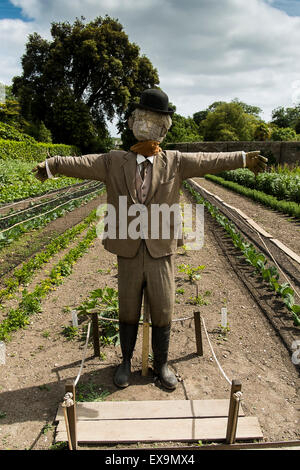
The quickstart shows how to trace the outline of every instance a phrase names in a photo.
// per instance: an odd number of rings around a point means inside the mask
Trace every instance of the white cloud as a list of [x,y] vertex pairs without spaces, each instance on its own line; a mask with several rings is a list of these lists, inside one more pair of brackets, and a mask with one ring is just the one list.
[[216,100],[230,100],[236,97],[250,104],[260,106],[264,111],[264,119],[270,119],[272,109],[278,106],[292,106],[295,93],[293,83],[300,78],[300,65],[298,47],[300,40],[300,16],[291,16],[276,8],[277,3],[285,4],[283,0],[253,0],[246,2],[242,0],[172,0],[145,0],[138,2],[134,0],[11,0],[14,5],[22,8],[22,12],[28,18],[33,18],[33,22],[23,22],[19,20],[0,20],[0,40],[9,45],[0,54],[1,63],[0,80],[6,83],[15,75],[21,73],[20,58],[23,53],[27,34],[36,30],[44,37],[49,37],[50,23],[54,21],[68,21],[73,22],[76,17],[84,16],[89,20],[106,14],[119,19],[131,41],[135,42],[141,47],[141,53],[146,55],[158,70],[162,87],[176,106],[178,112],[186,116],[204,108]]

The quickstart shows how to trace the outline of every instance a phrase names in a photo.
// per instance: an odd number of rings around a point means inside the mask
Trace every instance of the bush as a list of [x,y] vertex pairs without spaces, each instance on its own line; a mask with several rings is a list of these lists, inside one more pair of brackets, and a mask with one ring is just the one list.
[[271,140],[274,141],[297,141],[297,136],[296,131],[292,128],[288,127],[286,128],[274,128],[271,135]]
[[29,162],[40,162],[46,160],[48,150],[51,156],[57,155],[66,156],[73,155],[77,155],[81,152],[74,146],[70,146],[62,144],[51,144],[41,143],[26,141],[17,141],[0,139],[0,159],[5,160],[19,160]]
[[284,199],[298,203],[300,203],[300,176],[296,172],[284,173],[285,172],[277,173],[279,172],[260,173],[255,177],[251,171],[247,169],[240,169],[223,172],[219,175],[226,180],[234,182],[248,188],[255,189],[257,190],[273,196],[280,200]]

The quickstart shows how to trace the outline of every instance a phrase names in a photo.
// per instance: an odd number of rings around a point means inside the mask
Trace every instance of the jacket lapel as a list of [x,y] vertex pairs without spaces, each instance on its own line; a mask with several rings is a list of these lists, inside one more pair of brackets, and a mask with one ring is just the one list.
[[[135,204],[139,203],[137,195],[136,186],[136,154],[132,152],[129,152],[123,156],[125,161],[123,166],[127,187],[130,194],[132,200]],[[163,175],[166,165],[162,152],[154,157],[152,172],[152,176],[151,185],[147,196],[145,201],[145,205],[148,205],[155,193],[158,187]]]
[[125,161],[123,165],[124,173],[127,186],[129,192],[132,200],[136,205],[138,202],[136,187],[135,181],[136,175],[136,156],[133,152],[129,152],[123,156]]

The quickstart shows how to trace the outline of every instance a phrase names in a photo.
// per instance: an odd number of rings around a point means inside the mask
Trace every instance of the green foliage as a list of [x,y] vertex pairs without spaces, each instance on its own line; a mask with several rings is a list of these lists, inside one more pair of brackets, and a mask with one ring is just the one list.
[[11,294],[17,290],[21,286],[29,282],[32,278],[37,270],[41,268],[45,264],[57,253],[61,250],[66,248],[69,244],[93,222],[97,219],[96,208],[81,223],[67,230],[61,235],[55,238],[44,248],[42,252],[38,253],[28,261],[22,264],[22,267],[15,269],[12,275],[6,278],[2,279],[1,283],[5,288],[0,289],[0,301],[11,296]]
[[200,129],[203,131],[204,141],[248,141],[253,140],[255,131],[259,121],[254,115],[245,113],[244,108],[238,103],[233,102],[229,103],[224,103],[216,104],[216,107],[209,111],[206,118],[201,122]]
[[30,142],[29,140],[17,142],[18,141],[0,139],[0,160],[20,160],[30,162],[40,162],[45,160],[47,156],[47,152],[49,151],[51,155],[59,155],[63,156],[74,155],[78,155],[79,149],[74,146],[70,146],[62,144],[38,143]]
[[87,384],[80,383],[77,385],[76,394],[76,401],[79,402],[92,402],[97,401],[95,402],[103,401],[108,397],[110,393],[107,391],[103,391],[102,388],[97,385],[92,383],[92,382],[85,383]]
[[202,141],[203,139],[199,134],[197,125],[194,120],[190,117],[187,118],[175,113],[172,116],[172,125],[168,132],[168,133],[162,144],[164,147],[170,143],[183,142],[193,142]]
[[272,141],[297,141],[297,136],[296,132],[293,128],[289,127],[283,128],[277,127],[273,128],[270,139],[271,138]]
[[119,331],[118,322],[114,322],[107,320],[102,320],[101,317],[116,319],[118,319],[119,306],[118,301],[118,292],[113,288],[107,287],[93,290],[90,294],[87,300],[86,300],[76,309],[80,315],[84,315],[89,314],[90,311],[98,308],[100,313],[99,322],[102,334],[100,337],[101,344],[118,344],[119,340],[119,336],[118,331]]
[[271,135],[271,130],[270,128],[265,122],[261,121],[257,126],[254,133],[254,140],[257,141],[266,141],[270,139]]
[[273,209],[289,215],[293,217],[300,218],[300,206],[298,203],[291,201],[279,200],[273,196],[257,190],[248,188],[231,181],[228,181],[218,176],[214,175],[206,175],[205,178],[206,178],[236,192],[252,199],[255,201],[267,206]]
[[45,125],[43,121],[39,121],[41,122],[29,123],[26,127],[25,125],[26,132],[36,140],[36,141],[41,142],[48,143],[52,143],[52,136],[50,131]]
[[275,171],[267,172],[262,172],[255,176],[254,173],[247,169],[239,169],[235,170],[232,170],[220,173],[220,176],[226,180],[235,182],[243,186],[257,190],[273,196],[280,200],[284,200],[293,201],[299,204],[300,202],[300,173],[292,172],[283,172],[279,173]]
[[198,273],[204,269],[205,269],[205,265],[201,265],[196,267],[192,267],[191,265],[187,264],[182,264],[178,266],[178,271],[186,274],[190,282],[194,282],[199,280],[200,278],[200,274]]
[[78,332],[78,327],[74,326],[66,326],[62,327],[62,334],[69,342],[77,337],[78,337],[79,331]]
[[0,160],[0,203],[8,203],[12,201],[37,196],[52,190],[69,186],[75,183],[81,182],[82,180],[75,178],[70,178],[61,176],[57,180],[49,179],[42,183],[36,179],[31,171],[32,168],[37,165],[38,161],[33,162],[29,162],[18,160]]
[[30,35],[26,45],[26,51],[22,58],[23,74],[13,79],[13,92],[19,99],[23,116],[29,121],[43,121],[52,134],[54,142],[74,143],[86,151],[92,146],[97,148],[97,143],[103,147],[107,138],[106,120],[112,120],[115,116],[122,120],[124,112],[131,101],[137,99],[145,88],[152,87],[159,83],[158,74],[147,57],[141,56],[139,46],[130,42],[119,21],[106,15],[105,17],[98,17],[87,23],[83,17],[72,24],[68,22],[53,22],[51,26],[51,40],[46,40],[36,33]]
[[49,277],[38,283],[31,293],[24,289],[22,292],[22,298],[17,308],[11,308],[5,318],[0,324],[0,340],[7,341],[11,339],[11,332],[24,328],[30,323],[29,319],[31,315],[38,313],[42,311],[41,303],[43,298],[47,295],[49,291],[56,289],[56,286],[60,285],[63,281],[64,276],[68,276],[72,271],[73,267],[76,262],[88,249],[91,244],[97,236],[96,229],[93,225],[87,232],[86,236],[59,261],[51,270]]
[[26,142],[33,143],[37,143],[33,137],[27,134],[21,132],[15,127],[8,124],[3,123],[5,122],[0,122],[0,139],[7,140]]
[[24,127],[27,123],[20,113],[20,105],[17,99],[12,92],[12,87],[5,86],[5,102],[0,103],[0,122],[5,123],[17,128],[21,133]]
[[272,120],[271,122],[276,126],[280,128],[295,128],[295,126],[299,120],[300,118],[300,105],[298,105],[292,108],[290,107],[285,108],[283,107],[279,107],[273,110],[272,113]]

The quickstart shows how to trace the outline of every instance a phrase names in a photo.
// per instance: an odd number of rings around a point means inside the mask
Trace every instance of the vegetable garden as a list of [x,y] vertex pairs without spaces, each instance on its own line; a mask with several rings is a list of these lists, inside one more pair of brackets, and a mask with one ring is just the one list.
[[[98,219],[96,209],[105,199],[105,188],[101,185],[63,177],[41,184],[30,174],[30,169],[45,157],[46,149],[41,145],[38,159],[31,150],[25,160],[0,158],[0,248],[1,270],[0,293],[0,340],[6,349],[5,364],[1,365],[0,424],[0,449],[64,449],[67,445],[55,443],[55,414],[62,397],[64,381],[76,375],[86,335],[90,311],[97,308],[106,319],[100,322],[101,358],[93,358],[91,342],[89,346],[90,355],[84,367],[78,391],[78,401],[196,399],[223,398],[229,389],[214,362],[208,346],[204,343],[204,357],[195,356],[193,324],[179,320],[173,325],[170,355],[170,364],[176,372],[180,385],[172,394],[168,394],[151,376],[141,378],[141,333],[133,357],[133,384],[127,390],[117,390],[112,381],[114,370],[119,361],[118,324],[109,320],[118,318],[117,273],[117,258],[105,251],[95,231]],[[259,301],[263,300],[282,323],[282,327],[299,339],[300,309],[297,285],[282,278],[281,270],[243,234],[229,217],[186,182],[180,200],[205,204],[205,240],[203,249],[195,252],[181,248],[176,255],[176,290],[174,319],[180,320],[198,309],[205,318],[209,335],[222,366],[228,375],[243,380],[247,414],[257,415],[267,441],[299,439],[297,407],[299,380],[297,369],[292,359],[292,342],[287,349],[274,326],[265,315]],[[289,216],[297,217],[299,208],[299,171],[270,174],[252,180],[245,170],[221,175],[224,182],[241,185],[245,190],[258,191],[294,206]],[[225,306],[228,312],[228,324],[222,327],[220,313]],[[41,241],[36,252],[29,252],[30,239]],[[19,155],[16,144],[10,144],[11,157]],[[8,260],[17,259],[22,248],[22,262],[9,265]],[[256,289],[256,297],[246,287],[248,280]],[[28,236],[28,257],[21,241]],[[52,147],[51,154],[62,154],[62,148]],[[10,205],[18,201],[28,201],[22,206]],[[65,154],[71,153],[71,148],[65,148]],[[78,321],[74,323],[74,311]],[[274,219],[281,216],[276,212]]]

